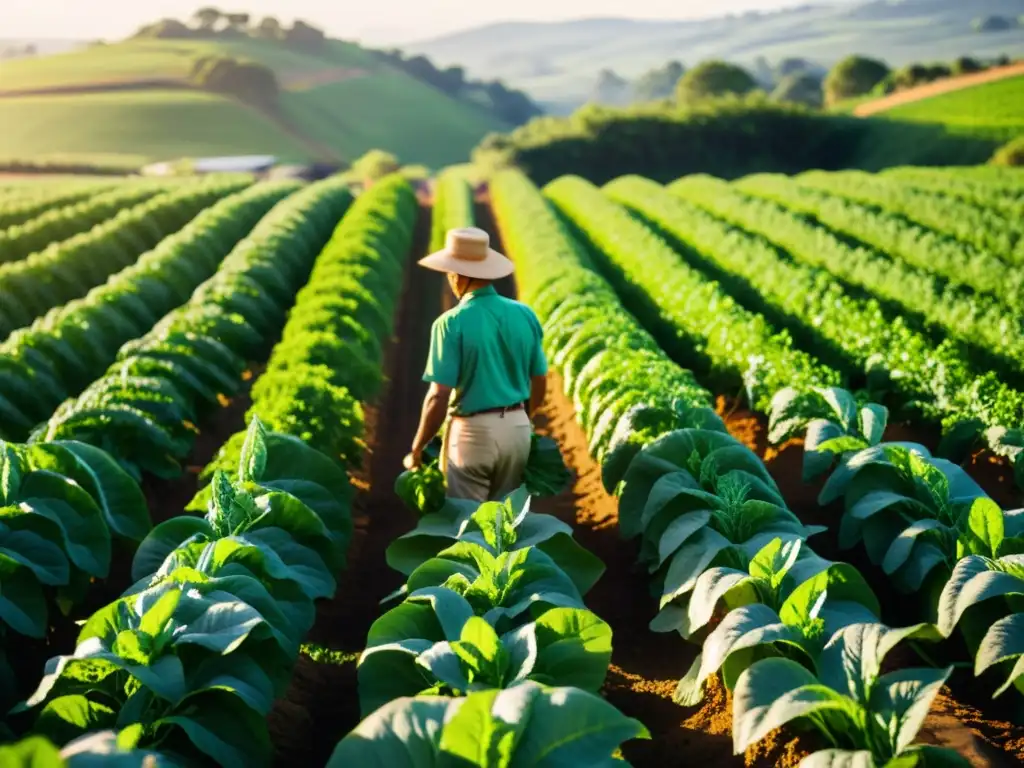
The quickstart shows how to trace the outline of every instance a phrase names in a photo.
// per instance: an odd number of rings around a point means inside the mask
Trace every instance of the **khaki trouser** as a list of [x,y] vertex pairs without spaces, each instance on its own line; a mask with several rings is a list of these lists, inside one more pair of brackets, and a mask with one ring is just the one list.
[[469,499],[482,502],[502,499],[522,484],[531,446],[532,425],[524,409],[502,413],[479,414],[467,417],[453,417],[447,428],[445,436],[444,463],[447,486],[447,495],[451,498]]

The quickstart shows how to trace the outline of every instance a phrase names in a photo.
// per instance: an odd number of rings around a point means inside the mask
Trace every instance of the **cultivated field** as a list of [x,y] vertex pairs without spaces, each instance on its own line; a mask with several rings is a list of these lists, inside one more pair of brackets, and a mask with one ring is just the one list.
[[[101,153],[119,153],[154,160],[222,154],[276,154],[286,161],[331,156],[350,160],[383,145],[406,161],[438,167],[462,160],[487,133],[508,128],[490,114],[448,97],[428,85],[391,68],[357,46],[330,39],[318,55],[264,40],[240,40],[132,40],[46,57],[0,62],[0,112],[5,128],[0,134],[0,154],[28,159],[56,154],[86,156]],[[280,110],[273,112],[248,107],[229,97],[192,89],[187,78],[196,59],[205,55],[231,56],[262,63],[273,71],[281,87]],[[79,131],[56,130],[73,123]]]
[[892,119],[918,122],[939,123],[947,126],[954,133],[960,132],[1009,140],[1024,133],[1024,74],[985,83],[895,106],[884,111],[884,116]]
[[[731,182],[695,175],[668,185],[626,176],[599,188],[575,176],[538,188],[518,171],[502,171],[475,195],[460,173],[443,173],[425,194],[393,175],[354,195],[341,177],[306,185],[235,178],[0,182],[0,703],[1,734],[40,759],[63,745],[69,763],[121,751],[128,765],[155,751],[171,765],[438,765],[436,754],[468,766],[664,765],[771,766],[1018,765],[1024,756],[1021,488],[1024,484],[1024,175],[1011,169],[894,169],[878,176],[854,172],[751,176]],[[550,463],[552,443],[538,442],[525,487],[503,505],[444,503],[431,468],[396,482],[418,418],[431,319],[454,302],[441,277],[414,266],[453,226],[480,225],[518,268],[498,289],[531,305],[544,326],[551,388],[534,426],[562,452],[569,478]]]

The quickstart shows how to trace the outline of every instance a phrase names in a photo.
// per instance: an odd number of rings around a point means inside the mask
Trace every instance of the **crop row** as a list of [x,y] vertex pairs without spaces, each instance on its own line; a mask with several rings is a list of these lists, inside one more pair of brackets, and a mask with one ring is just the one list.
[[[712,374],[724,375],[727,386],[743,381],[754,407],[766,407],[772,395],[781,388],[798,380],[807,386],[822,386],[839,382],[839,374],[813,357],[797,349],[788,333],[778,333],[765,317],[745,308],[718,284],[685,262],[665,241],[588,182],[577,177],[563,177],[546,186],[545,193],[563,215],[568,218],[591,247],[591,253],[630,308],[676,359],[706,358]],[[738,235],[726,231],[723,248],[736,249],[740,244]]]
[[[230,439],[207,472],[211,484],[197,500],[206,515],[174,517],[156,526],[139,547],[132,568],[133,585],[124,596],[85,622],[74,656],[57,657],[48,664],[45,679],[24,707],[37,716],[34,731],[60,744],[82,737],[69,751],[95,756],[105,749],[136,759],[154,749],[163,765],[190,765],[206,761],[230,767],[269,764],[272,754],[265,719],[275,698],[285,691],[301,640],[315,620],[314,600],[333,594],[351,531],[347,466],[333,447],[325,453],[310,444],[318,439],[306,429],[304,412],[323,425],[336,444],[359,442],[362,419],[351,420],[352,399],[342,387],[318,381],[317,388],[334,396],[311,401],[310,381],[321,372],[313,358],[329,354],[317,329],[334,314],[334,325],[344,325],[351,306],[380,300],[363,285],[373,285],[392,305],[399,286],[381,276],[393,276],[409,238],[413,193],[403,179],[380,182],[353,205],[314,264],[307,286],[299,294],[268,370],[253,387],[254,411],[268,411],[276,431],[268,431],[252,412],[238,451]],[[325,239],[324,225],[348,203],[348,194],[338,182],[328,181],[286,200],[257,232],[260,236],[246,258],[253,269],[227,276],[221,284],[204,286],[210,297],[242,287],[238,302],[257,310],[259,286],[274,294],[309,268],[298,267],[309,250]],[[236,460],[229,473],[215,469],[233,452]],[[343,361],[348,350],[340,339],[332,355]],[[275,255],[293,260],[291,265],[280,264]],[[256,323],[273,321],[255,312]],[[90,713],[88,718],[73,717],[73,711]]]
[[[136,469],[145,462],[130,452],[137,449],[144,458],[156,452],[150,442],[185,419],[168,407],[159,415],[167,419],[138,434],[129,428],[144,423],[150,408],[198,397],[196,390],[182,386],[181,381],[191,382],[215,404],[220,393],[237,389],[237,377],[211,378],[200,354],[182,348],[191,343],[202,352],[197,335],[212,331],[224,334],[219,350],[232,360],[276,336],[291,298],[276,307],[281,298],[266,295],[276,282],[303,280],[335,218],[321,224],[319,234],[299,217],[313,216],[335,197],[333,213],[341,214],[350,197],[344,187],[318,184],[280,204],[226,260],[220,272],[198,291],[190,304],[168,316],[155,332],[164,343],[160,350],[144,342],[145,351],[121,362],[115,381],[101,379],[92,389],[108,391],[110,400],[133,390],[149,395],[150,400],[140,408],[124,407],[122,403],[103,403],[90,409],[95,428],[91,432],[79,421],[60,435],[16,449],[14,455],[22,457],[16,475],[47,468],[45,461],[50,454],[60,457],[54,467],[88,491],[97,505],[64,483],[52,483],[37,499],[65,532],[63,543],[66,553],[57,573],[37,570],[49,560],[34,561],[30,555],[22,564],[35,567],[40,584],[78,592],[89,577],[104,578],[109,566],[112,539],[140,542],[151,528],[142,495],[123,468]],[[8,622],[16,631],[40,638],[45,628],[46,609],[37,590],[31,590],[23,612],[41,619],[29,627]],[[257,317],[259,332],[239,314],[237,288],[259,296],[260,305],[248,314]],[[33,512],[32,497],[20,498],[32,485],[21,481],[16,495],[9,498]],[[304,251],[292,233],[297,225],[314,239]],[[239,326],[248,330],[248,347],[228,348],[239,335]],[[36,518],[28,516],[7,521],[29,524]],[[27,573],[22,568],[13,575],[27,584]],[[49,563],[61,559],[51,553]]]
[[172,479],[181,473],[180,461],[189,454],[201,414],[218,406],[218,397],[236,394],[247,362],[262,359],[285,322],[285,317],[315,260],[352,199],[346,185],[333,181],[315,184],[280,201],[227,256],[213,275],[199,286],[187,303],[166,315],[149,332],[120,346],[114,363],[76,398],[65,402],[33,436],[33,441],[75,440],[101,447],[137,478],[143,472]]
[[[973,663],[975,676],[985,675],[983,685],[997,697],[1012,688],[1024,695],[1024,647],[1024,613],[1019,612],[1019,600],[1024,591],[1024,510],[1003,511],[958,465],[932,456],[922,444],[880,442],[885,425],[885,410],[877,405],[859,406],[852,394],[839,390],[804,392],[792,390],[777,394],[771,414],[769,439],[774,443],[806,434],[805,479],[831,472],[817,499],[822,506],[840,504],[838,542],[842,549],[861,548],[881,575],[899,593],[909,597],[917,619],[933,625],[928,634],[949,637],[956,631]],[[954,662],[963,662],[963,650],[954,650]]]
[[[573,540],[571,528],[553,517],[531,511],[531,494],[523,486],[501,503],[449,499],[422,516],[416,528],[392,542],[386,551],[387,563],[406,577],[406,583],[383,602],[402,601],[373,622],[358,667],[359,700],[364,721],[336,747],[328,766],[383,765],[395,751],[434,755],[422,765],[513,766],[603,765],[620,742],[647,732],[596,695],[607,675],[612,645],[612,629],[583,605],[583,597],[604,571],[603,564]],[[435,188],[434,236],[439,238],[447,228],[473,225],[471,195],[466,182],[449,174]]]
[[769,174],[760,174],[743,178],[735,184],[741,192],[771,200],[800,214],[812,217],[820,225],[865,244],[915,267],[941,276],[947,280],[996,297],[1010,306],[1018,308],[1024,305],[1024,278],[1009,268],[1007,263],[994,254],[968,246],[940,233],[920,226],[884,211],[800,185],[791,177]]
[[1004,370],[1009,370],[1019,377],[1024,376],[1024,316],[1013,312],[992,297],[956,289],[941,279],[870,249],[851,245],[825,229],[770,201],[749,196],[724,181],[707,176],[688,176],[669,186],[670,191],[720,219],[768,241],[799,262],[826,270],[848,284],[859,286],[878,298],[899,306],[907,313],[919,315],[938,329],[941,335],[951,335],[966,343],[978,345],[983,351],[979,356],[995,358]]
[[943,196],[918,190],[894,177],[879,176],[857,171],[847,171],[838,173],[810,172],[796,176],[797,183],[902,216],[919,225],[953,238],[962,243],[995,255],[1008,264],[1024,263],[1024,247],[1021,242],[1024,232],[1024,226],[1020,220],[998,214],[964,201],[951,200]]
[[[1006,432],[1024,423],[1024,395],[1002,383],[994,373],[976,374],[965,362],[965,350],[949,339],[935,346],[928,337],[909,326],[902,317],[887,314],[875,300],[856,297],[825,272],[793,261],[762,239],[751,237],[653,182],[635,177],[618,179],[605,187],[606,194],[653,222],[683,246],[683,255],[743,283],[745,301],[770,309],[776,319],[801,336],[813,349],[834,350],[847,375],[867,375],[868,386],[879,392],[893,391],[900,403],[941,421],[968,443],[985,430],[990,444],[997,451],[1013,449],[1007,441],[1017,439]],[[783,370],[769,396],[784,386],[808,389],[801,381],[804,372],[794,368],[788,385]],[[755,410],[765,411],[762,401],[751,398]],[[642,260],[642,251],[632,246],[633,259]]]
[[[806,543],[821,530],[805,526],[791,513],[760,458],[729,435],[720,421],[695,428],[672,426],[638,435],[629,463],[602,466],[605,484],[619,495],[619,525],[623,538],[640,538],[640,556],[651,572],[660,610],[651,627],[658,631],[676,631],[704,649],[676,692],[680,703],[696,703],[706,679],[719,672],[733,693],[733,743],[738,754],[775,729],[797,719],[809,723],[832,748],[815,753],[805,765],[883,765],[897,756],[914,763],[920,757],[942,757],[950,764],[961,764],[954,753],[912,743],[931,701],[952,669],[908,668],[882,674],[881,661],[901,640],[932,637],[928,624],[894,630],[878,622],[879,603],[861,575],[851,566],[822,559]],[[549,271],[588,269],[584,261],[556,256],[576,250],[535,189],[511,171],[493,183],[504,242],[562,242],[556,249],[512,252],[527,283],[543,284]],[[546,329],[558,332],[558,301],[550,291],[536,307]],[[562,370],[581,405],[590,406],[591,387],[575,385],[570,371]],[[612,358],[595,345],[588,354],[597,370]],[[624,418],[615,432],[626,442],[635,428]],[[559,201],[576,191],[560,181]],[[562,292],[561,302],[574,302],[573,291]],[[573,347],[587,342],[583,338],[566,342]],[[613,298],[606,310],[614,312],[617,305]]]
[[91,291],[85,298],[60,307],[28,328],[15,332],[0,347],[5,400],[11,407],[1,408],[0,432],[14,439],[21,439],[40,421],[49,417],[64,398],[78,394],[116,360],[119,347],[150,329],[161,316],[185,302],[198,285],[211,276],[231,250],[272,206],[297,187],[291,182],[260,185],[213,205],[108,282]]
[[911,167],[899,167],[882,172],[883,177],[891,177],[924,191],[966,201],[982,208],[990,209],[1008,217],[1019,219],[1024,217],[1024,184],[1019,179],[1016,184],[1001,186],[979,182],[955,170]]
[[165,238],[181,229],[194,217],[220,199],[243,188],[244,182],[222,181],[201,184],[166,193],[123,211],[108,221],[19,261],[0,266],[0,338],[5,338],[17,329],[26,326],[52,309],[82,296],[108,279],[119,270],[125,270],[150,249],[157,248]]
[[19,260],[52,244],[71,237],[105,221],[125,208],[146,201],[165,189],[152,182],[146,183],[126,184],[71,205],[51,210],[20,225],[14,225],[0,232],[0,264]]
[[0,201],[0,230],[23,224],[49,211],[62,206],[70,205],[111,189],[114,185],[108,181],[96,183],[91,182],[65,183],[41,189],[28,189],[20,187]]

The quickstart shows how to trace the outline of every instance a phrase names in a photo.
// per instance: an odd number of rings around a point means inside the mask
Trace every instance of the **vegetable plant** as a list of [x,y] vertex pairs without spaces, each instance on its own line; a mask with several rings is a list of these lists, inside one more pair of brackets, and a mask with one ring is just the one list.
[[482,768],[553,768],[625,765],[613,753],[624,740],[650,737],[645,727],[637,721],[623,715],[598,695],[567,686],[550,688],[528,680],[512,688],[482,690],[457,699],[430,696],[397,699],[377,710],[339,743],[327,764],[329,768],[357,765],[367,768],[388,768],[399,763],[414,768],[428,768],[450,765],[475,766]]
[[831,469],[837,456],[865,449],[877,445],[882,439],[888,419],[888,410],[883,406],[872,403],[859,405],[853,394],[838,387],[819,388],[804,392],[788,386],[773,395],[769,409],[769,442],[779,444],[799,434],[804,436],[803,480],[809,482]]
[[739,676],[733,698],[733,751],[740,753],[775,729],[799,719],[811,725],[833,748],[812,754],[801,764],[812,766],[871,766],[926,765],[965,766],[970,764],[953,750],[913,743],[935,697],[953,669],[908,668],[882,673],[882,664],[887,654],[902,640],[931,638],[935,631],[925,624],[895,630],[878,623],[859,623],[845,627],[831,637],[811,668],[788,658],[770,658],[755,662]]
[[499,635],[488,621],[474,614],[473,606],[466,599],[450,589],[438,587],[419,590],[375,621],[370,630],[366,648],[359,661],[359,693],[364,717],[396,697],[424,695],[461,695],[489,688],[506,688],[528,678],[548,685],[572,686],[597,693],[604,681],[612,651],[610,627],[590,611],[577,608],[553,608],[540,614],[535,620]]
[[469,542],[484,548],[493,556],[533,547],[548,555],[565,572],[582,594],[588,592],[604,570],[603,563],[573,540],[571,527],[551,516],[531,511],[531,496],[524,485],[514,492],[503,502],[489,502],[481,504],[467,500],[449,499],[439,513],[423,517],[415,529],[395,540],[388,548],[386,555],[389,565],[405,575],[410,575],[424,562],[455,542]]

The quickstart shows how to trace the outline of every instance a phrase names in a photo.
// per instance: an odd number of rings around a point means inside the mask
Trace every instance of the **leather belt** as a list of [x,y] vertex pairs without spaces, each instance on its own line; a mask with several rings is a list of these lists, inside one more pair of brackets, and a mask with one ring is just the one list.
[[455,414],[460,418],[468,418],[480,415],[491,414],[501,414],[503,417],[506,413],[519,411],[525,409],[525,403],[521,402],[513,405],[486,409],[466,414]]

